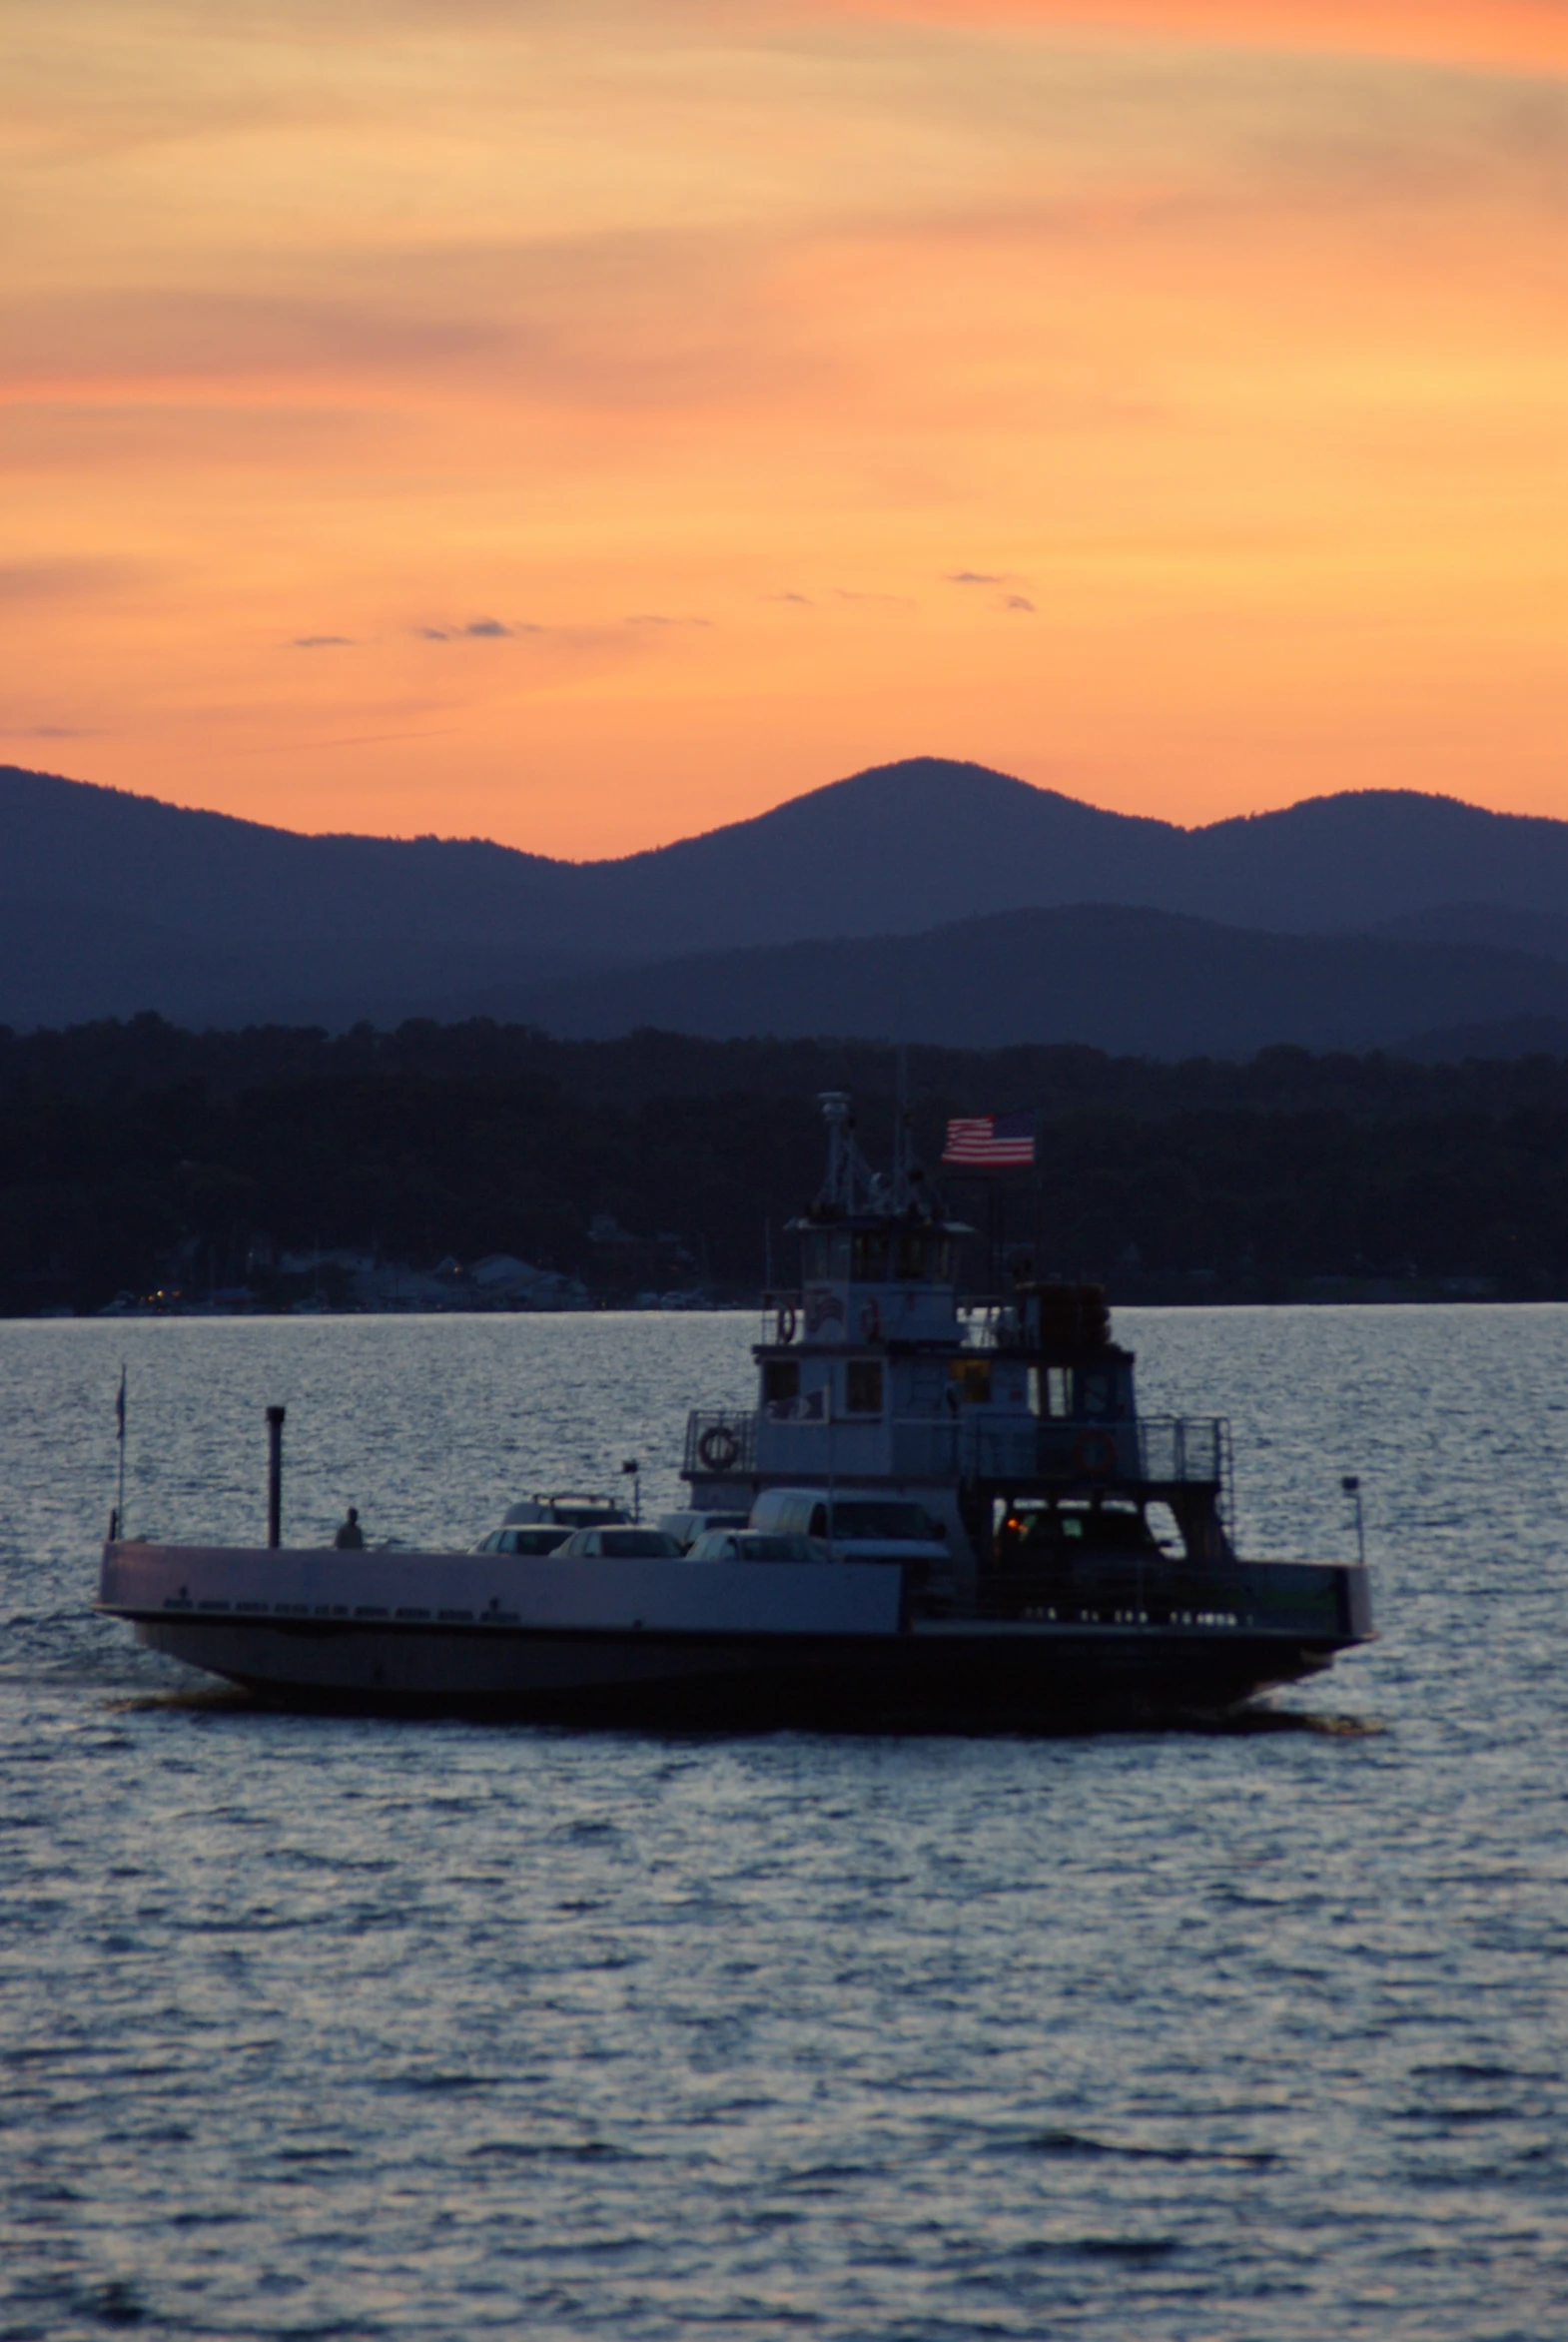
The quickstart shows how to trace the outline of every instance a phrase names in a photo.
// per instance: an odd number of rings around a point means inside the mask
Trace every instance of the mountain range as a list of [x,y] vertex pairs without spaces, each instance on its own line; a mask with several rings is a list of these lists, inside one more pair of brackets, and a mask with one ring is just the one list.
[[1516,1048],[1568,1028],[1568,822],[1500,814],[1413,791],[1348,792],[1193,830],[1096,808],[974,764],[917,758],[853,775],[744,822],[617,861],[569,864],[479,841],[301,835],[50,775],[0,767],[0,1020],[20,1029],[154,1009],[182,1024],[390,1022],[493,1014],[568,1034],[609,1034],[652,1023],[694,1033],[873,1034],[975,1046],[1067,1039],[1153,1055],[1237,1054],[1277,1040],[1328,1047]]

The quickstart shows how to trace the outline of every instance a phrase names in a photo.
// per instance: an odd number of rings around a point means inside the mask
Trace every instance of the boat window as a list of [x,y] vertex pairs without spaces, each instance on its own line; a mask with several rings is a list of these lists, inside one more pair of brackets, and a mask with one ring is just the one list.
[[846,1277],[849,1265],[850,1243],[848,1231],[841,1229],[808,1230],[801,1238],[802,1275],[804,1281]]
[[901,1232],[894,1242],[891,1259],[891,1273],[896,1280],[922,1282],[951,1282],[953,1273],[953,1246],[951,1237],[926,1230]]
[[811,1513],[809,1534],[815,1537],[824,1537],[828,1534],[827,1509],[825,1505],[817,1504]]
[[852,1359],[846,1362],[846,1409],[851,1414],[880,1415],[883,1407],[883,1371],[881,1362],[873,1359]]
[[1114,1414],[1114,1380],[1110,1374],[1097,1370],[1084,1372],[1080,1378],[1080,1406],[1082,1414],[1088,1417],[1104,1417]]
[[1030,1367],[1030,1410],[1043,1418],[1059,1420],[1071,1419],[1074,1413],[1074,1378],[1072,1369],[1064,1367]]
[[939,1541],[945,1531],[917,1504],[894,1501],[853,1500],[834,1503],[833,1512],[833,1536],[844,1542],[883,1540]]
[[952,1360],[950,1373],[958,1388],[960,1398],[964,1404],[989,1403],[992,1393],[992,1365],[990,1359],[965,1357]]
[[930,1239],[924,1234],[905,1233],[898,1237],[895,1250],[894,1276],[900,1281],[924,1281],[927,1276],[930,1251]]
[[888,1236],[884,1231],[862,1231],[854,1234],[852,1252],[852,1279],[857,1282],[882,1282],[888,1278],[890,1251]]
[[809,1561],[822,1558],[813,1548],[806,1537],[792,1534],[751,1533],[735,1540],[733,1557],[750,1561]]
[[763,1396],[766,1403],[773,1405],[793,1403],[799,1395],[800,1371],[798,1359],[765,1361],[763,1371]]

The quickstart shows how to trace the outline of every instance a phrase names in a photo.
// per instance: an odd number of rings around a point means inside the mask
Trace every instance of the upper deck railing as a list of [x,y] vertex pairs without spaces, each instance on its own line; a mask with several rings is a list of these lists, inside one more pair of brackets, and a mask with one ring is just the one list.
[[1006,1484],[1033,1481],[1097,1486],[1134,1485],[1229,1485],[1229,1425],[1224,1418],[1145,1417],[1134,1421],[1086,1420],[986,1422],[979,1407],[939,1417],[800,1420],[783,1411],[761,1418],[755,1410],[695,1410],[688,1416],[682,1471],[688,1477],[748,1477],[764,1467],[771,1476],[796,1474],[810,1484],[835,1476],[889,1477],[900,1480],[978,1480]]

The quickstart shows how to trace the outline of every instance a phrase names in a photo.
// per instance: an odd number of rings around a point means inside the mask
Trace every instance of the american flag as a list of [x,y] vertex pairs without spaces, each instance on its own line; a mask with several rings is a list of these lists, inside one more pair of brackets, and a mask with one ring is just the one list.
[[1020,1113],[953,1120],[948,1123],[945,1148],[941,1160],[946,1165],[974,1168],[1000,1168],[1012,1166],[1032,1166],[1035,1161],[1035,1114],[1032,1109]]

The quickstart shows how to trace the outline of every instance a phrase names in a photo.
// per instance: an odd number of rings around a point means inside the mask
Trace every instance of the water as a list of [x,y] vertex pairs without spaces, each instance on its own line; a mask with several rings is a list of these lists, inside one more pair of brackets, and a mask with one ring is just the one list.
[[265,1404],[288,1403],[288,1523],[305,1540],[359,1502],[372,1538],[467,1542],[532,1486],[594,1484],[637,1454],[655,1511],[679,1494],[671,1469],[686,1405],[743,1398],[750,1324],[726,1317],[0,1325],[0,2335],[318,2336],[806,2337],[815,2342],[969,2342],[970,2337],[1451,2337],[1460,2342],[1568,2334],[1568,1829],[1564,1817],[1568,1310],[1126,1312],[1149,1408],[1229,1411],[1249,1550],[1345,1555],[1352,1542],[1339,1474],[1363,1474],[1382,1641],[1273,1705],[1320,1728],[1068,1742],[674,1737],[265,1717],[223,1695],[170,1699],[185,1676],[89,1615],[96,1545],[114,1495],[113,1389],[129,1361],[131,1528],[163,1537],[256,1538],[264,1516]]

